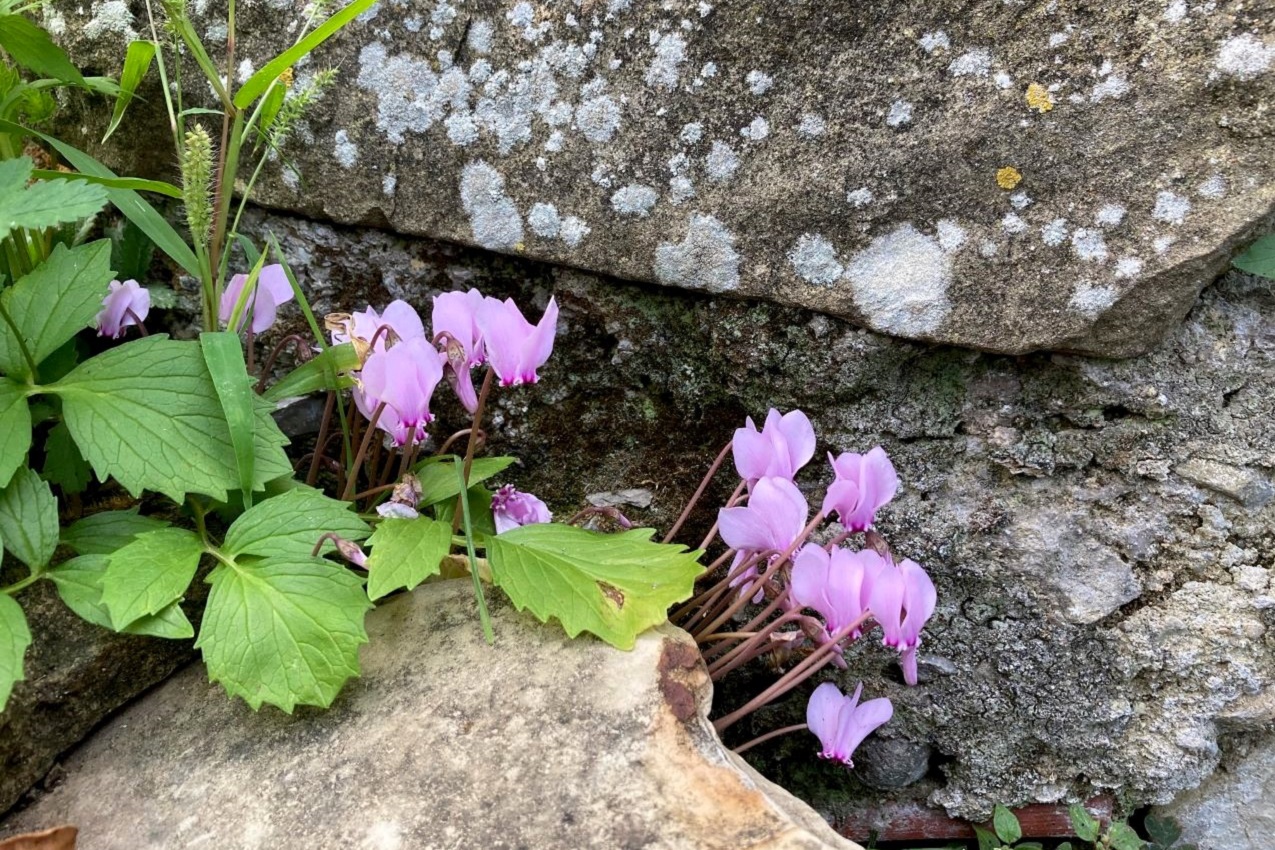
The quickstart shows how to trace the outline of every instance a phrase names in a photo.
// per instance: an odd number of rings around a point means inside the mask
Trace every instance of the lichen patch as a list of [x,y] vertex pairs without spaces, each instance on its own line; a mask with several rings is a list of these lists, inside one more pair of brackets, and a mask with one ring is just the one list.
[[844,277],[851,284],[855,304],[873,328],[885,332],[907,336],[930,335],[939,328],[952,309],[946,294],[952,282],[951,258],[936,238],[923,234],[910,224],[905,224],[874,240],[846,263]]
[[685,235],[679,243],[660,243],[655,251],[654,274],[660,283],[716,292],[738,289],[740,259],[735,247],[735,236],[713,215],[694,213],[690,217]]
[[504,177],[495,169],[480,159],[469,163],[463,169],[460,187],[462,205],[468,217],[475,242],[482,247],[494,250],[510,250],[523,241],[524,235],[522,219],[512,199],[506,194]]

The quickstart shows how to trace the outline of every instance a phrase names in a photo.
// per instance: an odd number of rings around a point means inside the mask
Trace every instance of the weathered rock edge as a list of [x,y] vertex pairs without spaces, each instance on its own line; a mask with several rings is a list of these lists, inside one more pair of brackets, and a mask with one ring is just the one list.
[[[297,70],[298,88],[319,67],[339,67],[342,79],[264,172],[257,199],[272,206],[347,224],[372,224],[631,279],[817,309],[891,335],[1017,354],[1048,348],[1119,357],[1146,352],[1176,326],[1235,249],[1268,223],[1275,208],[1275,161],[1269,156],[1275,95],[1275,36],[1270,2],[1224,1],[1201,7],[1151,0],[1114,4],[933,0],[831,6],[821,0],[734,3],[597,1],[551,4],[509,0],[384,0]],[[80,63],[114,74],[122,63],[121,39],[146,30],[121,1],[88,4],[57,0],[46,17]],[[173,174],[173,157],[154,85],[101,156],[127,173]],[[290,3],[240,2],[234,73],[243,78],[292,41]],[[95,149],[110,111],[69,109],[64,131],[73,142]],[[224,3],[190,3],[196,27],[217,57],[225,44]],[[192,65],[186,76],[186,106],[210,94]]]
[[713,689],[693,640],[667,624],[641,636],[633,652],[623,653],[590,639],[571,641],[492,595],[496,646],[484,644],[467,581],[433,583],[381,606],[367,617],[371,642],[362,653],[363,673],[328,711],[254,712],[208,683],[202,666],[191,666],[99,730],[67,761],[67,781],[0,827],[2,835],[56,823],[75,823],[85,846],[99,850],[157,848],[207,841],[216,847],[537,848],[611,847],[758,850],[862,849],[836,835],[812,810],[735,761],[706,721]]

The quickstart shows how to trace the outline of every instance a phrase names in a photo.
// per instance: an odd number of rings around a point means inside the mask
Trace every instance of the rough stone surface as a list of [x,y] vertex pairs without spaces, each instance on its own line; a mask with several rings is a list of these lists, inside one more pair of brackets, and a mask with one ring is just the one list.
[[[384,0],[297,72],[298,91],[317,67],[339,67],[342,83],[299,128],[259,185],[265,203],[318,217],[449,239],[636,280],[777,301],[824,311],[893,335],[1013,353],[1051,348],[1123,356],[1145,351],[1174,327],[1229,256],[1275,209],[1271,100],[1275,99],[1275,15],[1269,1],[1196,4],[1150,0],[1112,4],[930,0],[832,7],[817,0],[735,3],[596,0],[551,4],[509,0]],[[80,62],[116,74],[123,60],[122,40],[145,28],[121,2],[48,3],[46,18]],[[174,159],[155,88],[103,156],[128,172],[171,174]],[[240,2],[235,74],[242,78],[296,36],[289,3]],[[188,5],[214,56],[225,42],[223,3]],[[93,148],[109,111],[99,107],[90,115],[73,110],[65,128],[72,140]],[[203,83],[187,85],[186,105],[208,94]]]
[[1271,838],[1275,833],[1275,739],[1269,738],[1230,759],[1221,770],[1198,787],[1181,795],[1161,812],[1177,819],[1183,829],[1183,842],[1195,842],[1201,850],[1265,850],[1271,846]]
[[206,844],[213,847],[514,848],[721,848],[725,850],[860,850],[837,836],[810,809],[733,762],[706,719],[712,688],[694,645],[686,634],[668,626],[646,633],[628,654],[591,640],[572,641],[500,601],[493,606],[496,645],[484,643],[468,581],[435,583],[380,607],[367,618],[372,642],[362,653],[363,677],[350,685],[330,711],[254,712],[207,683],[201,666],[192,666],[100,730],[68,761],[66,782],[0,827],[4,835],[54,823],[75,823],[85,847],[135,850]]
[[193,654],[192,643],[116,634],[82,620],[64,606],[49,582],[39,582],[16,597],[25,610],[34,640],[25,657],[26,680],[17,684],[0,719],[0,812],[10,809],[32,785],[45,778],[60,757],[114,711],[173,672]]
[[[747,415],[800,406],[811,414],[824,449],[863,450],[880,442],[894,458],[905,487],[880,521],[893,546],[927,566],[939,587],[939,608],[925,635],[921,687],[904,688],[890,652],[867,644],[855,652],[843,683],[896,700],[888,735],[934,750],[926,779],[890,795],[918,794],[960,816],[985,818],[993,803],[1050,802],[1115,789],[1133,804],[1165,801],[1211,774],[1232,738],[1275,720],[1275,502],[1247,504],[1175,471],[1194,460],[1226,465],[1254,481],[1270,482],[1275,469],[1275,297],[1268,282],[1235,274],[1206,291],[1184,324],[1150,355],[1124,362],[1058,354],[1013,358],[893,340],[824,316],[765,303],[670,292],[372,230],[352,230],[275,215],[269,222],[323,312],[405,297],[424,307],[438,290],[471,285],[520,300],[534,317],[552,292],[562,306],[558,342],[538,385],[494,396],[493,450],[518,455],[524,463],[501,480],[542,495],[559,517],[572,515],[593,494],[639,488],[652,492],[651,506],[622,508],[635,521],[668,528],[715,453]],[[752,762],[828,816],[878,793],[842,769],[809,759],[810,741],[791,735],[748,752]],[[738,740],[802,719],[801,693],[740,728]],[[760,690],[774,675],[762,666],[718,690],[718,711]],[[709,508],[696,513],[684,540],[696,543],[713,520]],[[816,465],[801,479],[814,501],[830,476]],[[443,403],[438,434],[462,425],[453,405]],[[719,505],[733,486],[724,476],[708,493]],[[292,331],[304,327],[294,311],[287,312]]]

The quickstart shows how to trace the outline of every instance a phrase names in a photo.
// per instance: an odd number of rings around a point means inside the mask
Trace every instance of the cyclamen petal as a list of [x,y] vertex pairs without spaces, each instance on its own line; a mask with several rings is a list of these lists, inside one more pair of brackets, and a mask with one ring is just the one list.
[[391,433],[397,444],[403,445],[416,428],[414,440],[420,439],[419,426],[432,420],[429,405],[433,391],[442,377],[442,366],[439,353],[421,336],[405,341],[370,356],[360,374],[365,403],[374,410],[382,402],[395,412],[397,421],[384,426],[378,419],[378,426]]
[[768,413],[763,429],[759,433],[751,417],[747,419],[745,427],[736,430],[734,435],[733,454],[737,472],[751,485],[762,477],[775,476],[790,479],[813,457],[815,446],[815,433],[808,418],[801,410],[794,410],[782,415],[773,407]]
[[843,696],[834,683],[826,682],[818,686],[812,694],[807,707],[807,726],[818,737],[822,746],[819,756],[853,766],[852,755],[857,746],[873,731],[892,718],[893,708],[888,699],[878,698],[858,705],[863,685],[859,683],[851,697]]
[[478,289],[471,289],[466,292],[448,292],[434,297],[431,321],[434,336],[444,333],[463,347],[469,367],[484,363],[485,353],[482,343],[482,333],[478,325],[478,313],[484,302],[484,298]]
[[840,521],[849,531],[864,531],[873,525],[877,511],[895,496],[899,483],[897,473],[884,450],[878,446],[865,454],[845,453],[835,458],[829,453],[829,459],[834,469],[835,481],[828,489],[822,508],[824,515],[837,514]]
[[758,480],[746,506],[720,509],[718,518],[720,534],[729,547],[743,551],[758,552],[772,549],[780,551],[787,549],[803,530],[809,513],[808,504],[796,485],[784,478],[772,477]]
[[546,362],[552,351],[559,310],[555,299],[551,299],[540,322],[534,327],[528,322],[512,299],[502,301],[487,297],[478,312],[477,321],[489,362],[503,386],[514,386],[538,381],[537,369]]
[[[422,320],[416,310],[404,300],[395,300],[388,305],[384,312],[380,313],[370,306],[362,313],[352,313],[349,325],[350,333],[336,331],[332,333],[333,345],[349,342],[353,336],[369,344],[375,338],[375,351],[383,351],[393,342],[427,338]],[[381,331],[382,326],[387,330]]]
[[888,566],[879,573],[874,580],[868,602],[874,618],[883,627],[883,645],[895,647],[901,652],[901,663],[907,685],[917,684],[916,649],[920,643],[920,633],[935,608],[937,596],[932,581],[922,568],[913,561],[905,559],[896,567]]
[[[295,295],[281,264],[272,264],[261,268],[254,292],[246,304],[238,325],[234,330],[240,330],[248,313],[253,316],[251,327],[254,334],[262,333],[274,324],[278,305],[294,299]],[[219,306],[219,318],[224,325],[229,323],[234,309],[248,280],[248,275],[240,274],[233,276],[223,293]]]
[[525,525],[550,522],[553,516],[545,503],[533,494],[518,491],[511,485],[505,485],[497,490],[492,496],[493,517],[498,534]]
[[108,295],[102,300],[103,308],[94,319],[100,336],[107,336],[118,339],[124,332],[124,328],[145,320],[149,312],[150,304],[150,292],[138,284],[136,280],[129,279],[123,282],[116,280],[110,282]]
[[[873,550],[853,552],[837,546],[830,554],[815,544],[808,544],[801,549],[794,561],[790,586],[792,598],[801,605],[816,610],[824,619],[827,631],[831,634],[859,619],[868,609],[869,596],[877,573],[887,566],[885,560]],[[862,634],[862,628],[856,627],[848,635],[855,640]]]

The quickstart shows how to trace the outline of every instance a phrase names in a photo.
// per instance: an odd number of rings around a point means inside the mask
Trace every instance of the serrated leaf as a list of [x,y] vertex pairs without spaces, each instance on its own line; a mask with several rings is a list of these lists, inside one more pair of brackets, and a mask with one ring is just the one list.
[[[100,211],[107,203],[107,195],[104,187],[81,181],[58,180],[54,181],[40,180],[15,192],[10,191],[0,195],[0,237],[7,236],[13,229],[23,228],[35,230],[90,217]],[[0,167],[10,171],[13,164],[25,163],[27,175],[32,171],[30,158],[22,157],[17,159],[0,162]]]
[[2,15],[0,19],[0,45],[14,62],[39,76],[58,80],[70,84],[85,85],[85,80],[64,51],[53,42],[47,32],[21,15]]
[[997,835],[1001,841],[1007,844],[1011,844],[1019,840],[1022,836],[1021,827],[1017,818],[1008,808],[1000,804],[996,804],[993,813],[993,826]]
[[1233,260],[1233,265],[1243,271],[1268,278],[1275,279],[1275,232],[1259,238],[1241,254]]
[[137,506],[126,510],[102,512],[85,517],[73,523],[62,531],[61,542],[81,555],[108,555],[132,542],[138,535],[168,527],[168,522],[151,517],[139,515]]
[[1143,850],[1145,843],[1129,825],[1120,822],[1116,822],[1111,824],[1108,830],[1108,836],[1113,850]]
[[227,423],[238,471],[240,488],[245,508],[251,508],[254,477],[254,429],[255,425],[253,379],[248,375],[241,342],[236,334],[229,332],[205,332],[200,335],[200,345]]
[[102,577],[102,603],[110,613],[113,628],[120,630],[144,616],[153,615],[182,598],[196,572],[204,547],[198,536],[186,529],[166,528],[138,535],[133,541],[109,555],[107,568]]
[[[437,458],[431,458],[417,466],[416,473],[421,484],[422,494],[419,503],[421,507],[426,507],[448,499],[454,499],[460,492],[460,485],[453,464],[461,461],[451,456]],[[500,456],[494,457],[475,458],[472,462],[468,484],[472,486],[500,473],[519,459],[513,457]]]
[[[227,532],[221,551],[229,556],[252,555],[263,557],[309,558],[320,537],[328,531],[353,541],[363,540],[371,531],[370,527],[351,510],[351,503],[330,498],[319,491],[302,485],[259,503],[236,519]],[[326,540],[320,554],[333,551],[335,546]]]
[[223,684],[229,694],[240,696],[255,710],[267,702],[290,713],[297,704],[328,706],[347,680],[359,674],[358,647],[367,641],[363,615],[372,607],[357,576],[329,562],[313,558],[269,558],[251,565],[219,566],[209,576],[211,588],[196,646],[201,649],[210,679]]
[[25,461],[32,439],[32,426],[30,412],[25,395],[25,387],[0,376],[0,487],[7,486],[13,474]]
[[368,560],[368,579],[367,592],[370,599],[375,600],[399,588],[412,589],[428,577],[439,573],[441,559],[449,553],[452,535],[450,523],[439,522],[424,516],[413,519],[386,519],[379,524],[367,543],[371,548]]
[[[69,608],[86,621],[107,629],[113,629],[110,613],[101,601],[103,576],[110,560],[106,555],[92,554],[77,557],[58,565],[45,575],[53,581],[60,597]],[[173,639],[193,638],[194,630],[178,603],[174,602],[153,615],[143,616],[123,628],[122,633]]]
[[1069,818],[1076,836],[1082,840],[1090,842],[1096,842],[1098,838],[1101,824],[1080,804],[1072,803],[1068,809]]
[[[100,310],[112,276],[109,264],[110,244],[107,239],[71,248],[59,244],[46,261],[0,294],[0,302],[14,322],[34,361],[38,364],[82,330],[90,326]],[[12,376],[28,377],[30,371],[20,343],[7,322],[0,322],[0,370]]]
[[319,390],[338,390],[353,386],[353,381],[345,375],[360,368],[358,355],[351,342],[330,347],[298,367],[265,391],[263,397],[276,403],[288,398],[303,396]]
[[33,570],[41,568],[49,562],[57,546],[58,534],[58,517],[57,504],[48,484],[28,467],[21,467],[12,477],[7,487],[0,491],[0,535],[5,549]]
[[102,141],[104,144],[117,128],[138,87],[144,78],[156,53],[156,43],[145,40],[133,40],[128,46],[120,79],[120,90],[115,103],[111,120]]
[[23,662],[26,649],[31,644],[31,634],[21,607],[14,599],[6,594],[0,593],[0,713],[4,710],[14,684],[24,679]]
[[[123,215],[133,222],[151,238],[154,243],[189,274],[197,278],[201,277],[201,267],[193,251],[176,230],[155,208],[134,191],[120,188],[106,189],[107,197]],[[79,172],[96,176],[112,178],[117,176],[107,167],[88,154],[54,137],[0,118],[0,131],[23,136],[34,136],[51,146]]]
[[[101,481],[112,475],[136,498],[144,489],[158,491],[181,503],[188,492],[202,493],[224,502],[228,490],[240,486],[229,431],[198,342],[169,340],[165,335],[152,335],[110,349],[84,362],[60,381],[43,389],[62,397],[64,418],[83,454]],[[268,413],[272,406],[262,401],[256,406],[254,483],[257,490],[274,478],[291,474],[291,466],[281,447],[288,442]]]
[[1153,814],[1147,814],[1144,823],[1144,828],[1149,838],[1164,848],[1169,848],[1181,838],[1181,830],[1178,824],[1170,817],[1163,817]]
[[83,492],[91,479],[91,470],[76,446],[65,423],[60,422],[50,430],[45,443],[45,462],[41,474],[44,479],[61,488],[63,494],[77,494]]
[[978,842],[979,850],[997,850],[1000,844],[996,837],[991,831],[979,826],[972,826]]
[[519,610],[528,609],[544,623],[551,617],[558,619],[570,638],[587,630],[620,649],[631,649],[638,633],[665,621],[669,606],[690,597],[696,577],[703,571],[698,562],[699,552],[687,552],[684,546],[652,543],[652,529],[637,529],[618,534],[601,534],[555,523],[525,525],[488,539],[485,545],[495,584],[501,587]]

